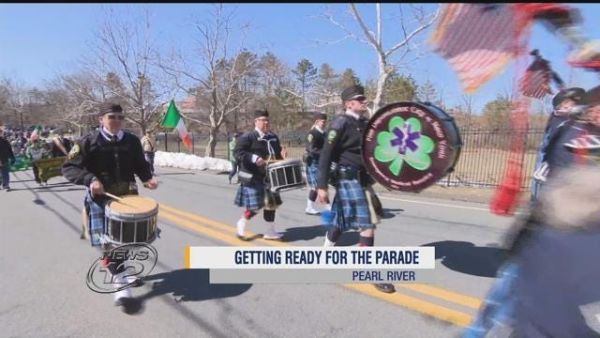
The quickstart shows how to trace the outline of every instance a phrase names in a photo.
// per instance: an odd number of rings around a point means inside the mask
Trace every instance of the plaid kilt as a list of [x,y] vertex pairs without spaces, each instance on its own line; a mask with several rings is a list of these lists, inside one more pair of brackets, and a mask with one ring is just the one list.
[[234,204],[241,207],[246,207],[247,210],[259,210],[265,206],[265,184],[260,184],[255,183],[253,184],[241,184],[238,189],[235,197]]
[[324,226],[333,226],[343,231],[351,229],[356,230],[362,230],[375,227],[370,210],[370,206],[365,193],[365,187],[362,187],[357,179],[348,180],[344,179],[340,179],[336,186],[336,194],[332,203],[332,209],[334,216],[331,224]]
[[313,161],[310,166],[306,166],[306,177],[308,186],[313,189],[317,189],[316,188],[318,182],[318,178],[319,172],[318,165],[319,164],[314,161]]
[[100,198],[95,201],[91,198],[90,192],[88,188],[84,202],[88,218],[89,229],[89,233],[90,241],[92,246],[100,246],[104,243],[105,225],[105,206],[108,200],[109,199],[104,198]]
[[264,207],[265,209],[274,210],[283,203],[278,192],[272,192],[268,190],[266,185],[257,183],[250,184],[241,184],[238,189],[235,197],[234,204],[241,207],[246,207],[247,210],[256,211]]

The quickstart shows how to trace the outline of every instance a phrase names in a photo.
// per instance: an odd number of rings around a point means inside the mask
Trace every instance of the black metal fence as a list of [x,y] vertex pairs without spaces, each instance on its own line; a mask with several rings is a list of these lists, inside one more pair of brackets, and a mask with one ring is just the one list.
[[[468,129],[460,131],[463,144],[461,150],[460,157],[454,171],[438,183],[449,186],[495,187],[501,183],[511,151],[510,152],[513,135],[519,131],[512,129]],[[208,139],[205,135],[192,133],[193,146],[191,152],[184,146],[175,132],[157,134],[157,149],[169,152],[175,152],[192,153],[199,156],[205,156],[205,151]],[[534,169],[538,148],[543,138],[543,129],[530,129],[526,131],[525,151],[522,155],[523,167],[523,176],[522,187],[527,190],[531,184],[531,175]],[[304,149],[304,133],[294,131],[279,134],[281,141],[288,149],[288,157],[301,159]],[[228,135],[218,135],[215,151],[215,158],[229,159],[228,144],[229,140]]]
[[[509,157],[511,153],[511,144],[513,135],[521,131],[510,129],[494,130],[484,129],[473,129],[469,130],[460,130],[463,143],[459,160],[454,171],[445,177],[440,183],[449,186],[465,186],[494,187],[501,183],[504,176]],[[524,132],[526,135],[524,147],[525,151],[521,155],[523,165],[522,188],[527,189],[531,186],[531,176],[534,170],[538,149],[542,141],[544,133],[544,129],[531,129]]]

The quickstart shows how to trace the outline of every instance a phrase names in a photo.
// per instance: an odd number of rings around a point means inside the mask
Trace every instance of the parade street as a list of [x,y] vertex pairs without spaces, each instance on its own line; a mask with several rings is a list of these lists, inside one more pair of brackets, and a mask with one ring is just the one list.
[[[154,199],[160,204],[159,219],[161,237],[152,244],[158,251],[158,264],[142,286],[132,289],[143,305],[138,313],[129,315],[113,304],[113,296],[91,291],[86,284],[86,274],[101,252],[91,249],[89,241],[80,239],[84,187],[69,184],[61,176],[51,179],[48,186],[41,187],[36,184],[30,171],[17,172],[12,177],[11,192],[0,191],[1,208],[0,269],[5,274],[1,280],[0,325],[4,337],[86,336],[173,337],[185,336],[208,337],[456,337],[469,325],[494,279],[495,271],[502,262],[500,244],[513,218],[492,216],[487,205],[429,198],[407,193],[382,193],[381,198],[386,215],[377,228],[375,246],[435,246],[436,266],[431,278],[422,283],[396,284],[396,293],[384,294],[369,284],[210,284],[207,270],[184,269],[184,250],[185,246],[323,246],[324,232],[318,216],[305,215],[306,189],[282,192],[283,205],[278,209],[275,223],[278,230],[284,232],[284,241],[267,241],[256,235],[247,243],[235,237],[235,222],[239,219],[241,210],[232,204],[237,186],[228,184],[226,175],[209,171],[157,168],[159,187],[154,192],[140,187],[140,195]],[[247,226],[247,235],[261,234],[266,227],[261,214]],[[345,233],[337,245],[354,246],[358,243],[358,233]]]

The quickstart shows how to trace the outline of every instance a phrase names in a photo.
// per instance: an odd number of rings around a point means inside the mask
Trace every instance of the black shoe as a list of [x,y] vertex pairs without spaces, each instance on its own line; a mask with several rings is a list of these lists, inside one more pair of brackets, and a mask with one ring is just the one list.
[[134,314],[140,311],[141,307],[141,301],[135,298],[131,297],[123,297],[116,300],[115,301],[115,306],[119,306],[121,307],[123,312],[127,314]]
[[5,192],[10,192],[12,189],[9,187],[7,187],[3,188],[7,191]]
[[384,283],[380,283],[378,284],[373,284],[377,290],[378,290],[385,293],[393,293],[396,291],[394,286],[392,285],[394,284]]

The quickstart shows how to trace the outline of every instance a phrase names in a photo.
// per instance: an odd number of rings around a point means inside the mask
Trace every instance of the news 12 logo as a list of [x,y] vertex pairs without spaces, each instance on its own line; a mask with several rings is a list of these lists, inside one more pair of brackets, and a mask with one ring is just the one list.
[[95,260],[88,271],[86,281],[87,286],[93,291],[100,293],[113,293],[131,287],[136,283],[136,279],[140,279],[150,274],[157,262],[158,258],[158,254],[156,249],[150,245],[145,243],[129,243],[114,248],[106,252],[99,258]]

